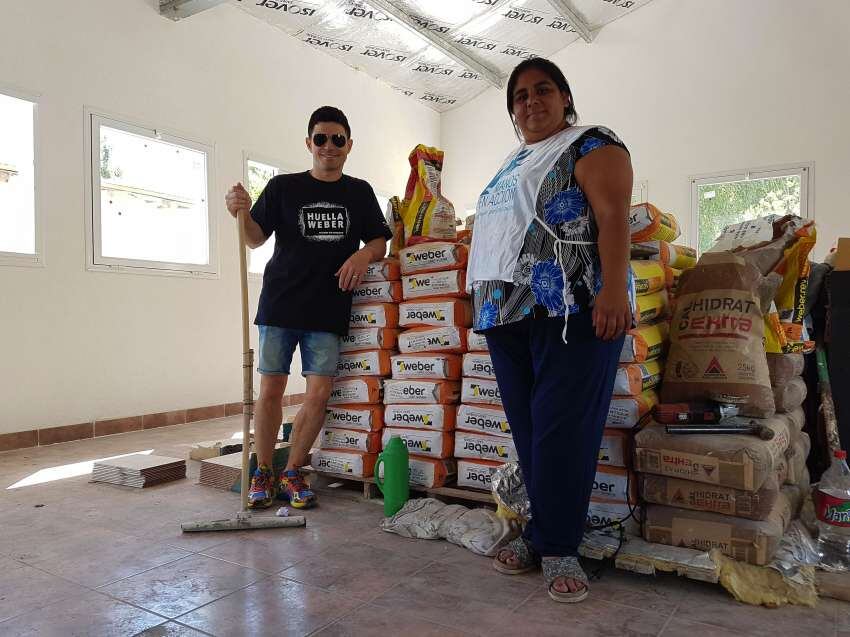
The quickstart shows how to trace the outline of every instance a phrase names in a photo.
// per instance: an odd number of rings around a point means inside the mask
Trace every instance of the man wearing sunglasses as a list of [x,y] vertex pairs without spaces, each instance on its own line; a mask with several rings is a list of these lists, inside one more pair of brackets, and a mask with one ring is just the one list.
[[[235,218],[239,211],[251,211],[246,217],[246,238],[248,246],[255,249],[275,234],[274,254],[266,265],[256,321],[259,331],[258,369],[261,375],[260,395],[255,407],[255,444],[259,464],[249,489],[249,503],[256,508],[267,508],[278,496],[297,508],[311,507],[317,499],[299,473],[323,424],[339,353],[339,337],[348,333],[351,305],[351,291],[361,280],[370,262],[384,258],[387,240],[393,237],[369,183],[343,174],[343,166],[352,147],[350,126],[344,114],[337,108],[325,106],[315,111],[309,120],[306,147],[312,155],[312,170],[301,173],[278,175],[270,180],[254,205],[241,183],[231,188],[226,195],[227,208]],[[282,401],[296,344],[301,349],[302,371],[307,381],[306,398],[294,422],[288,466],[277,478],[272,473],[272,453],[282,418]]]

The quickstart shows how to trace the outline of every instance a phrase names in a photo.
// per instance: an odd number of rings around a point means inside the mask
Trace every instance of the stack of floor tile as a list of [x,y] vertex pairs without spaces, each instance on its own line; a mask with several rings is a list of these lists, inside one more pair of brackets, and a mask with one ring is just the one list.
[[465,290],[465,268],[468,250],[464,244],[431,241],[400,249],[403,302],[399,306],[400,326],[405,329],[398,337],[400,353],[391,358],[392,379],[385,382],[384,445],[394,435],[405,441],[410,453],[410,479],[412,484],[428,487],[441,487],[456,474],[456,463],[452,460],[456,414],[455,408],[460,392],[462,354],[467,351],[467,334],[471,321],[471,308]]
[[128,456],[94,462],[92,473],[92,481],[107,483],[138,488],[144,488],[184,478],[186,477],[186,463],[183,459],[141,454],[135,454]]
[[202,460],[200,469],[199,484],[210,487],[230,491],[241,479],[241,470],[242,454],[240,452]]
[[370,265],[363,282],[354,290],[349,333],[342,341],[338,371],[327,410],[325,424],[320,434],[320,449],[312,453],[312,465],[317,471],[371,478],[381,445],[381,434],[384,425],[381,402],[382,380],[390,375],[391,356],[397,351],[398,327],[398,302],[401,298],[400,263],[394,259],[386,259]]

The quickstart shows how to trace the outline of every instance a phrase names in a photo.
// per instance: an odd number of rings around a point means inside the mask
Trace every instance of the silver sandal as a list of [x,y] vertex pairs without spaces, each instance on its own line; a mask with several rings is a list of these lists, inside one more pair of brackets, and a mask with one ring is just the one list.
[[[561,603],[575,603],[583,601],[589,595],[588,582],[588,577],[581,566],[577,557],[568,556],[557,558],[547,558],[542,561],[542,567],[544,578],[548,588],[549,596],[554,600]],[[577,592],[561,592],[554,589],[554,583],[557,578],[570,579],[585,586]]]
[[[515,575],[526,573],[536,569],[539,565],[539,558],[531,545],[523,537],[518,537],[499,550],[493,561],[493,567],[502,574]],[[506,550],[511,550],[519,564],[515,567],[507,564],[499,559],[499,555]]]

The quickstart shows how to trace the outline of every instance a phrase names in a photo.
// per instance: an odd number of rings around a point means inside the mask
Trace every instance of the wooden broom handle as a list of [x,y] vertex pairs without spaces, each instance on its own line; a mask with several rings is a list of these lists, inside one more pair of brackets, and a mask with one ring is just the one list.
[[242,512],[248,511],[249,470],[250,452],[250,425],[253,408],[253,352],[250,347],[248,292],[248,283],[245,217],[248,211],[239,211],[237,214],[238,228],[240,284],[241,292],[241,314],[243,365],[243,425],[242,472],[240,490]]

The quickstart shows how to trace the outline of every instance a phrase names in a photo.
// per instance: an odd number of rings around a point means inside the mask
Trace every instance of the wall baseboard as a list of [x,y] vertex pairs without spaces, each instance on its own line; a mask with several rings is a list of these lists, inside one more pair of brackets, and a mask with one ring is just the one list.
[[[157,413],[111,419],[96,420],[84,423],[0,434],[0,452],[41,446],[168,426],[191,424],[201,421],[242,415],[242,402],[236,402]],[[283,407],[295,406],[303,403],[305,397],[304,393],[283,396]]]

